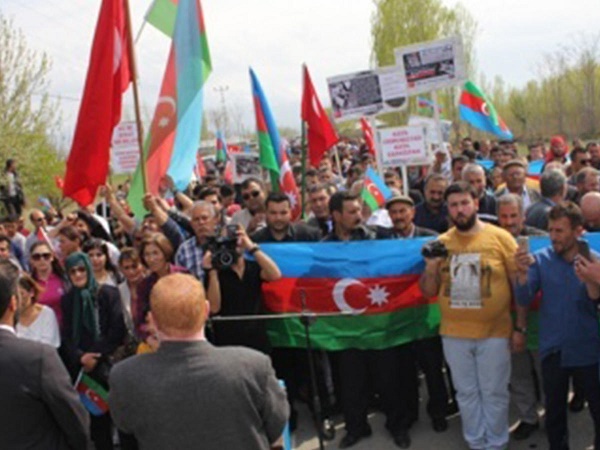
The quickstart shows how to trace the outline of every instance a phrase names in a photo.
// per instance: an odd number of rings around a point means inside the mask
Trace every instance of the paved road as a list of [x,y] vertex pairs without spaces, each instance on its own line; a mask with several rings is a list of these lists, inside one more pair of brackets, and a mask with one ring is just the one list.
[[[421,419],[412,427],[410,433],[412,441],[411,449],[418,450],[464,450],[468,449],[462,438],[460,416],[452,417],[449,421],[449,429],[443,433],[436,433],[431,429],[429,421],[423,407],[420,413]],[[582,450],[590,448],[593,441],[593,433],[592,422],[587,409],[579,413],[569,413],[568,417],[571,437],[571,450]],[[379,412],[370,414],[369,422],[373,430],[373,436],[362,440],[351,449],[357,450],[379,450],[396,448],[390,436],[384,427],[384,416]],[[319,446],[308,409],[303,406],[298,409],[300,414],[298,428],[293,437],[293,448],[299,450],[318,450]],[[513,450],[548,449],[547,442],[543,428],[533,434],[531,438],[525,441],[511,441],[509,448]],[[341,417],[336,417],[337,431],[335,440],[325,443],[325,449],[336,449],[341,438],[345,434]],[[511,423],[516,422],[515,412],[511,410]]]

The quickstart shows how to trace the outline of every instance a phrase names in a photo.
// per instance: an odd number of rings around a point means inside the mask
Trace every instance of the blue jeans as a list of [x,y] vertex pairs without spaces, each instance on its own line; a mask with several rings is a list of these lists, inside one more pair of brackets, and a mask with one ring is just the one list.
[[461,415],[464,438],[471,449],[499,450],[507,447],[509,439],[509,388],[511,355],[508,338],[467,339],[442,336],[445,358],[450,368],[453,382],[457,392],[456,396]]

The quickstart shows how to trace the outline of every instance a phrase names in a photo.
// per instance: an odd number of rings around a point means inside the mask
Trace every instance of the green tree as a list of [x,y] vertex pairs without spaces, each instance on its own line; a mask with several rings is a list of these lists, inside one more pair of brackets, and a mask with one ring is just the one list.
[[54,175],[63,176],[65,164],[63,159],[59,157],[52,136],[58,134],[60,118],[57,114],[57,104],[49,99],[47,76],[51,68],[51,63],[47,55],[38,53],[28,48],[26,41],[21,31],[15,28],[13,22],[0,13],[0,155],[2,166],[7,158],[14,158],[18,161],[22,182],[30,200],[38,195],[60,196],[54,181]]

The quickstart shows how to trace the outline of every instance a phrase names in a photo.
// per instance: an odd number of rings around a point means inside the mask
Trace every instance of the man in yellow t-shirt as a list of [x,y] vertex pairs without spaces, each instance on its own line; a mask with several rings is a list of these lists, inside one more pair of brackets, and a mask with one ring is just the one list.
[[506,448],[509,438],[508,408],[509,404],[510,352],[509,341],[512,331],[510,308],[512,294],[511,283],[516,271],[514,256],[518,247],[513,237],[503,229],[477,219],[478,197],[473,187],[463,181],[448,186],[444,196],[447,203],[449,216],[455,226],[438,238],[448,250],[448,257],[426,258],[426,267],[420,281],[422,292],[427,297],[438,296],[442,318],[440,327],[445,357],[450,367],[463,423],[463,435],[470,448],[492,450]]

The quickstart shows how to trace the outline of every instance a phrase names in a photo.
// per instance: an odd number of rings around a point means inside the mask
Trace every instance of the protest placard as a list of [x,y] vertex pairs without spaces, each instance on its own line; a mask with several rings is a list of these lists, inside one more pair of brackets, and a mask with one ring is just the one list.
[[112,170],[114,174],[131,173],[136,169],[139,159],[139,150],[136,125],[134,121],[125,121],[118,124],[114,129],[112,139],[111,162]]
[[382,129],[378,130],[379,147],[381,154],[381,163],[384,168],[394,167],[406,165],[414,165],[427,164],[430,162],[428,156],[424,128],[421,126],[406,126],[401,127]]
[[407,83],[408,95],[414,95],[461,84],[465,82],[467,78],[462,42],[459,36],[439,40],[416,44],[410,46],[399,48],[394,51],[397,65],[405,76]]
[[240,183],[249,178],[256,178],[261,179],[261,168],[258,154],[254,153],[236,153],[229,156],[233,162],[233,183]]
[[[439,144],[439,135],[435,119],[426,117],[411,115],[408,121],[408,126],[421,126],[425,128],[425,134],[426,144],[429,145]],[[450,142],[450,135],[452,127],[452,122],[448,120],[440,120],[440,125],[444,142]]]
[[402,72],[397,67],[393,66],[332,77],[327,79],[331,101],[334,121],[342,121],[382,113],[404,109],[407,105],[406,92],[406,81]]

